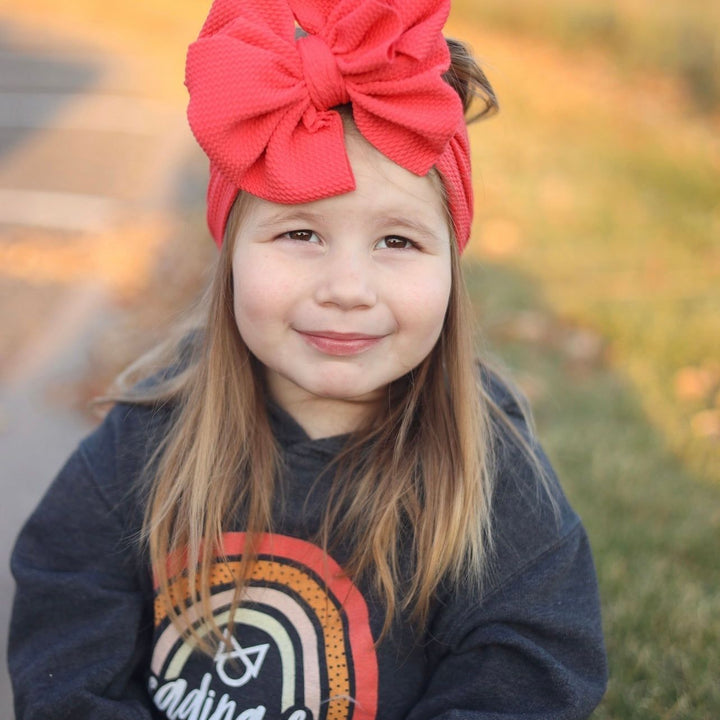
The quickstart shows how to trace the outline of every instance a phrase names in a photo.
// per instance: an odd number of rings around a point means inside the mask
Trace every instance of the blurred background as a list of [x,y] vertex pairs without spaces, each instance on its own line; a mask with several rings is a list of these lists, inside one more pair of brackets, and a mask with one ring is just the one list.
[[[501,113],[472,127],[477,223],[464,261],[480,325],[479,346],[509,367],[533,403],[541,437],[592,539],[600,581],[611,673],[609,692],[593,718],[720,718],[720,564],[717,559],[720,524],[720,131],[720,5],[698,0],[545,0],[455,0],[448,32],[470,43],[498,93]],[[204,224],[205,163],[185,124],[184,54],[206,15],[210,3],[186,0],[114,4],[85,0],[1,0],[0,9],[0,487],[0,624],[4,641],[12,589],[6,558],[20,525],[77,441],[98,421],[87,405],[124,365],[153,344],[202,287],[215,251]],[[0,717],[12,717],[9,683],[4,665],[0,677]]]

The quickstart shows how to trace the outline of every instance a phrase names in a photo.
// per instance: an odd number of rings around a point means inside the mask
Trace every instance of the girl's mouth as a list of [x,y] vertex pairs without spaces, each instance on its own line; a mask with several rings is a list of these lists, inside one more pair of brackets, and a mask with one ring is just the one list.
[[297,331],[311,347],[327,355],[340,356],[350,356],[362,353],[375,346],[383,339],[384,335],[371,335],[356,333],[342,333],[330,331]]

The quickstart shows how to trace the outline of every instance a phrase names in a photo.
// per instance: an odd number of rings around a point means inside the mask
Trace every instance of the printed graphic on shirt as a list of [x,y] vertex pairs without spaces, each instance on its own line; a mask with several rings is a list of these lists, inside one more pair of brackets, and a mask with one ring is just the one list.
[[[341,568],[315,545],[288,536],[268,535],[263,538],[242,605],[234,610],[234,634],[221,643],[213,658],[196,650],[196,639],[181,636],[169,620],[164,603],[155,598],[155,642],[149,686],[155,705],[171,720],[349,720],[372,720],[376,717],[378,680],[377,662],[365,599],[351,581],[342,574]],[[223,537],[228,562],[215,564],[211,572],[212,610],[216,622],[223,631],[229,625],[233,593],[233,574],[237,571],[244,544],[244,533],[228,533]]]

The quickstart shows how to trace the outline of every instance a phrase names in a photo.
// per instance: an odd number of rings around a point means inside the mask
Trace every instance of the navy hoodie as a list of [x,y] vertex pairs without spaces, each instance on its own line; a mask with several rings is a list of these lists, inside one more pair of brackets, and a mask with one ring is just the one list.
[[[586,534],[548,467],[556,509],[532,466],[509,435],[498,431],[498,458],[493,510],[495,549],[482,594],[461,586],[440,589],[427,629],[420,635],[400,618],[379,644],[385,609],[363,581],[354,582],[340,571],[350,549],[340,545],[329,558],[313,543],[332,480],[322,472],[342,448],[344,437],[311,440],[292,418],[276,406],[270,408],[271,423],[285,460],[284,494],[277,502],[273,533],[264,537],[242,606],[232,606],[232,571],[242,554],[244,534],[241,522],[224,534],[227,562],[214,565],[211,576],[213,618],[222,629],[232,620],[234,629],[211,655],[197,650],[195,638],[179,635],[154,591],[152,571],[138,541],[143,509],[138,477],[170,418],[168,409],[118,404],[70,458],[19,535],[11,562],[17,586],[10,631],[9,658],[17,720],[146,720],[153,718],[201,720],[400,720],[576,719],[588,717],[606,689],[606,667],[595,573]],[[505,390],[496,384],[492,390],[503,410],[522,432],[527,432],[519,410]]]

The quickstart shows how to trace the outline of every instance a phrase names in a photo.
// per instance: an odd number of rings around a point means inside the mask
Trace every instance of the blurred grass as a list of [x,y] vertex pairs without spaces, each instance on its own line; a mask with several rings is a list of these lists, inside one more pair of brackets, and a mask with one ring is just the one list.
[[468,252],[481,259],[497,258],[539,282],[543,299],[564,319],[590,328],[607,340],[606,354],[614,369],[632,381],[647,415],[663,439],[694,473],[708,481],[720,482],[720,146],[717,122],[709,117],[689,116],[682,102],[682,88],[662,80],[629,82],[606,64],[539,41],[529,42],[482,29],[481,10],[456,2],[456,18],[485,64],[501,99],[501,116],[473,128],[477,199],[476,239]]
[[541,36],[573,52],[584,52],[590,48],[600,50],[622,72],[658,71],[675,76],[685,84],[696,107],[702,111],[716,111],[720,106],[720,35],[720,5],[706,0],[610,0],[549,0],[539,3],[534,0],[486,0],[476,4],[461,0],[454,4],[487,27],[499,28],[535,37]]

